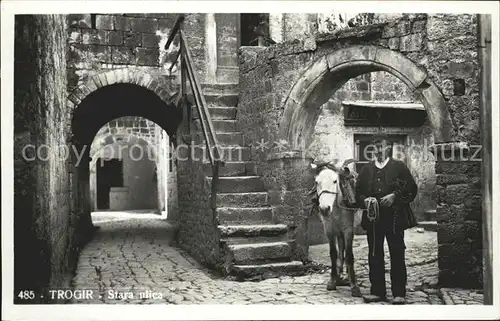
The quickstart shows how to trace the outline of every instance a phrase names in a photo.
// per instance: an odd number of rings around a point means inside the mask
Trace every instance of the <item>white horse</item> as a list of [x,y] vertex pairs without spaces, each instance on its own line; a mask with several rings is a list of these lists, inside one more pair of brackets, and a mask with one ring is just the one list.
[[355,160],[350,159],[346,161],[338,168],[335,163],[326,163],[312,164],[311,168],[316,169],[315,186],[311,192],[316,194],[319,211],[319,216],[329,241],[331,264],[331,277],[326,290],[336,290],[336,286],[340,283],[342,279],[344,259],[346,263],[352,297],[361,297],[361,292],[357,284],[354,268],[353,243],[354,231],[354,217],[356,212],[354,191],[357,174],[350,171],[347,165]]

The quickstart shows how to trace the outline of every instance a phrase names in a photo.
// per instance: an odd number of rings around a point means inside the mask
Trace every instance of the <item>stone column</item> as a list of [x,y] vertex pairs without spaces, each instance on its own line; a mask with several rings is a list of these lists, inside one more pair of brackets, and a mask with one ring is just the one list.
[[206,82],[211,83],[216,82],[217,60],[217,37],[215,15],[214,13],[207,13],[205,21],[205,46],[206,68]]
[[284,14],[280,13],[278,14],[269,14],[269,30],[270,38],[271,38],[278,43],[283,42],[283,18]]
[[274,223],[284,224],[288,225],[289,231],[289,239],[292,240],[293,259],[305,262],[308,261],[308,222],[311,205],[310,198],[308,193],[314,182],[314,176],[310,169],[310,165],[313,160],[303,156],[302,152],[285,152],[269,154],[266,168],[263,172],[263,177],[269,196],[269,202],[273,209],[273,219]]
[[221,83],[237,83],[239,78],[239,67],[238,52],[240,37],[239,14],[220,13],[215,15],[216,22],[217,42],[217,81]]
[[436,178],[437,208],[436,213],[438,225],[438,252],[439,282],[442,287],[481,287],[483,274],[482,265],[481,201],[481,166],[480,155],[474,155],[479,147],[470,146],[464,142],[451,143],[436,144],[430,147],[436,159]]

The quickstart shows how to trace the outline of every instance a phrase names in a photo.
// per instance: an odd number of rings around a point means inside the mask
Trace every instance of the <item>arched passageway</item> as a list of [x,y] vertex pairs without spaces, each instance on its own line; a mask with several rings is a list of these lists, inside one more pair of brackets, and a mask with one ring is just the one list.
[[176,130],[182,119],[182,112],[176,107],[174,90],[169,91],[173,84],[153,80],[151,76],[139,73],[135,76],[131,76],[131,71],[121,71],[114,70],[103,75],[95,76],[70,95],[69,100],[73,106],[70,128],[72,135],[71,144],[75,152],[70,159],[71,164],[74,168],[72,187],[72,197],[73,207],[78,213],[79,222],[77,226],[85,235],[87,229],[93,229],[90,214],[93,207],[91,194],[90,181],[91,143],[101,127],[114,119],[125,116],[136,116],[145,118],[155,123],[165,131],[168,136],[175,137]]
[[329,100],[336,91],[350,79],[366,73],[378,71],[387,71],[402,80],[411,90],[419,95],[425,108],[433,132],[435,143],[452,142],[453,130],[452,121],[444,99],[434,83],[428,78],[427,73],[410,60],[400,53],[387,49],[375,46],[352,46],[332,52],[316,60],[307,68],[299,79],[293,86],[284,104],[284,112],[280,124],[280,136],[289,141],[292,149],[309,146],[317,119],[319,115],[319,107]]
[[[428,148],[433,144],[440,144],[453,142],[456,136],[455,128],[447,104],[439,89],[430,78],[426,71],[400,53],[377,46],[351,46],[320,56],[307,67],[292,87],[282,106],[283,112],[279,120],[279,136],[289,143],[291,150],[305,152],[313,141],[315,128],[322,106],[349,80],[368,73],[383,71],[395,76],[407,86],[412,94],[421,102],[425,110],[428,127],[433,139],[431,143],[424,146]],[[429,247],[434,249],[433,255],[438,256],[438,244]],[[437,171],[431,171],[435,181]],[[436,278],[440,272],[436,266]],[[432,238],[434,245],[437,238]],[[433,193],[437,193],[436,186]],[[427,156],[429,151],[425,149]],[[436,210],[436,202],[433,206]],[[437,161],[435,167],[438,167]]]
[[157,169],[159,161],[156,149],[161,147],[133,134],[125,133],[114,134],[108,133],[100,137],[96,136],[91,148],[90,175],[90,187],[92,207],[92,211],[103,210],[154,210],[158,212],[159,208],[159,182],[165,178],[160,176]]

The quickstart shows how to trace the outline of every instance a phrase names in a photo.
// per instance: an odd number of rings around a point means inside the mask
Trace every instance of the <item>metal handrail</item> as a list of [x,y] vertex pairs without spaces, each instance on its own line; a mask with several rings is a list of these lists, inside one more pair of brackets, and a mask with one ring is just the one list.
[[[212,169],[212,186],[211,190],[212,204],[213,209],[216,210],[216,197],[219,180],[219,166],[225,164],[220,158],[221,153],[220,148],[209,112],[205,98],[202,92],[200,84],[193,62],[192,56],[183,31],[182,30],[182,24],[184,20],[184,15],[180,15],[176,21],[169,35],[165,48],[166,51],[178,34],[180,44],[178,53],[177,53],[170,69],[172,68],[180,57],[181,91],[181,100],[186,95],[185,84],[189,81],[199,116],[203,135],[205,140],[209,158]],[[187,114],[189,115],[187,120],[190,125],[191,121],[191,113],[188,109]],[[191,108],[190,106],[186,105],[186,108]]]

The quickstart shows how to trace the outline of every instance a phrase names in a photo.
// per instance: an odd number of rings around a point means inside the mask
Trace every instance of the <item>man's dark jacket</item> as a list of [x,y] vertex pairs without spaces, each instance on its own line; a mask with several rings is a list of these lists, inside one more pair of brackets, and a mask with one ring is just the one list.
[[[385,167],[386,178],[386,183],[389,187],[389,194],[394,193],[396,197],[391,209],[395,215],[394,228],[395,231],[403,231],[409,228],[416,226],[415,218],[409,203],[414,200],[417,194],[418,188],[410,172],[404,163],[391,157]],[[374,174],[376,169],[375,162],[370,162],[363,167],[358,177],[356,184],[356,200],[358,207],[365,209],[364,199],[371,196],[372,186]],[[366,209],[363,213],[361,225],[366,231],[369,228],[371,223],[367,217]]]

